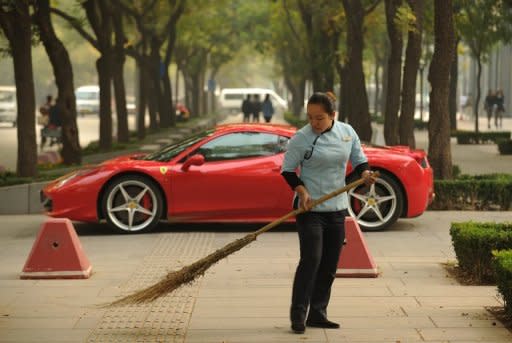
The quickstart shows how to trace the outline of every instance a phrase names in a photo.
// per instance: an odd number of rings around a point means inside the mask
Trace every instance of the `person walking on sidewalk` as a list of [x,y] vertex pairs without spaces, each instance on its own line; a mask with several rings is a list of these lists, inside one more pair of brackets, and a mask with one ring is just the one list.
[[261,103],[259,94],[255,94],[253,95],[252,106],[252,122],[254,122],[256,123],[260,121],[259,116],[262,109],[262,103]]
[[[307,211],[297,216],[296,221],[300,245],[300,258],[294,278],[290,314],[292,332],[300,334],[305,333],[305,326],[327,328],[339,328],[340,324],[327,320],[327,308],[341,250],[345,237],[344,219],[348,214],[348,198],[346,192],[311,209],[312,199],[317,199],[326,194],[345,185],[345,175],[348,162],[352,163],[356,173],[362,176],[368,186],[376,181],[370,170],[367,158],[363,152],[358,135],[350,125],[335,120],[335,96],[331,93],[314,93],[308,100],[307,108],[308,124],[298,131],[289,142],[281,170],[282,175],[295,193],[294,208],[301,208]],[[295,172],[300,165],[300,178]]]
[[484,107],[487,114],[488,124],[488,129],[492,128],[491,127],[491,122],[493,115],[496,99],[495,93],[490,89],[489,89],[484,101]]
[[47,129],[49,123],[50,115],[50,110],[53,105],[53,99],[52,95],[47,95],[46,100],[46,101],[39,109],[40,114],[37,119],[38,120],[38,124],[42,126],[40,133],[41,139],[40,148],[42,151],[45,144],[46,144],[47,138],[44,134],[46,128]]
[[252,111],[252,106],[251,97],[249,94],[245,97],[247,98],[243,100],[241,108],[243,115],[243,122],[250,122],[250,118]]
[[266,123],[270,123],[271,120],[274,113],[274,110],[272,102],[270,99],[269,93],[268,95],[267,93],[264,100],[262,103],[262,110],[264,119]]
[[495,112],[495,126],[498,130],[498,128],[502,128],[503,115],[505,111],[504,104],[504,96],[503,92],[500,88],[496,93],[495,100],[496,107]]

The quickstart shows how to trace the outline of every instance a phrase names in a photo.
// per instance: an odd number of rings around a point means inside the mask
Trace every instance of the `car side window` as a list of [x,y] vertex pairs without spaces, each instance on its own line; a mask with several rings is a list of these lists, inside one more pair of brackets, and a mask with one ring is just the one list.
[[196,152],[203,155],[206,161],[211,161],[230,160],[244,158],[268,156],[274,155],[286,151],[287,145],[289,138],[273,134],[253,132],[242,132],[240,133],[232,133],[216,138],[200,147]]

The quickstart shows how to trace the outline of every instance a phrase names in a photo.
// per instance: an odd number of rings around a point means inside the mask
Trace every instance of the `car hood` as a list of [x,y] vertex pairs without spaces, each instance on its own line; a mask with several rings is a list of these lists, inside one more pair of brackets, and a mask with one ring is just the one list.
[[371,154],[376,154],[384,152],[388,154],[390,153],[402,156],[406,155],[418,161],[420,161],[428,155],[424,150],[420,149],[411,149],[410,147],[402,145],[390,146],[383,146],[371,144],[364,144],[365,152]]
[[106,166],[121,165],[119,164],[125,165],[134,164],[141,165],[150,165],[161,164],[161,162],[151,161],[139,159],[142,157],[146,155],[146,153],[132,153],[134,154],[129,154],[120,156],[112,159],[107,160],[101,163],[100,166]]

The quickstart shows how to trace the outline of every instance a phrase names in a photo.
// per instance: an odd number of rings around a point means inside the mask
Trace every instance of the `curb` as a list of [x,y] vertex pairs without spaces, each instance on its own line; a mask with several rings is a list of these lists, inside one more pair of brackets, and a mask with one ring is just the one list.
[[26,184],[4,187],[0,188],[0,215],[9,214],[36,214],[45,212],[40,202],[40,197],[39,192],[48,182],[39,182],[37,183]]
[[[44,209],[40,202],[40,191],[49,181],[17,185],[12,186],[0,187],[0,215],[38,214],[44,214]],[[215,118],[210,118],[198,122],[192,127],[183,127],[176,130],[179,134],[175,132],[169,134],[171,141],[175,139],[180,139],[184,136],[216,125]],[[49,151],[38,155],[38,163],[49,164],[58,163],[61,158],[60,154],[56,151]],[[148,145],[141,145],[137,151],[154,151],[169,142],[158,139],[155,145],[151,145],[151,150],[148,150]],[[90,157],[90,162],[98,163],[114,156],[104,156],[108,154],[100,154],[94,157]],[[123,151],[122,154],[129,154],[129,151]]]

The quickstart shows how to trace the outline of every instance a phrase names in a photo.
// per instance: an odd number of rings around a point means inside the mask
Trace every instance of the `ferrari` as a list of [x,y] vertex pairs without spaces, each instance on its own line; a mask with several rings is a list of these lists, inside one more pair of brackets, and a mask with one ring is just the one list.
[[[49,216],[84,222],[105,222],[119,233],[137,233],[150,231],[163,220],[187,223],[215,222],[248,223],[268,223],[292,211],[293,192],[279,173],[288,142],[297,130],[294,126],[267,124],[227,124],[206,130],[148,154],[133,154],[112,159],[98,165],[76,170],[51,182],[41,190],[41,202]],[[408,218],[421,215],[433,200],[433,172],[424,150],[414,150],[404,146],[383,147],[366,144],[363,147],[372,169],[380,171],[380,175],[375,184],[369,186],[363,185],[349,191],[350,214],[357,219],[361,229],[368,231],[383,230],[396,222],[398,218]],[[349,164],[346,176],[347,183],[358,178]]]

